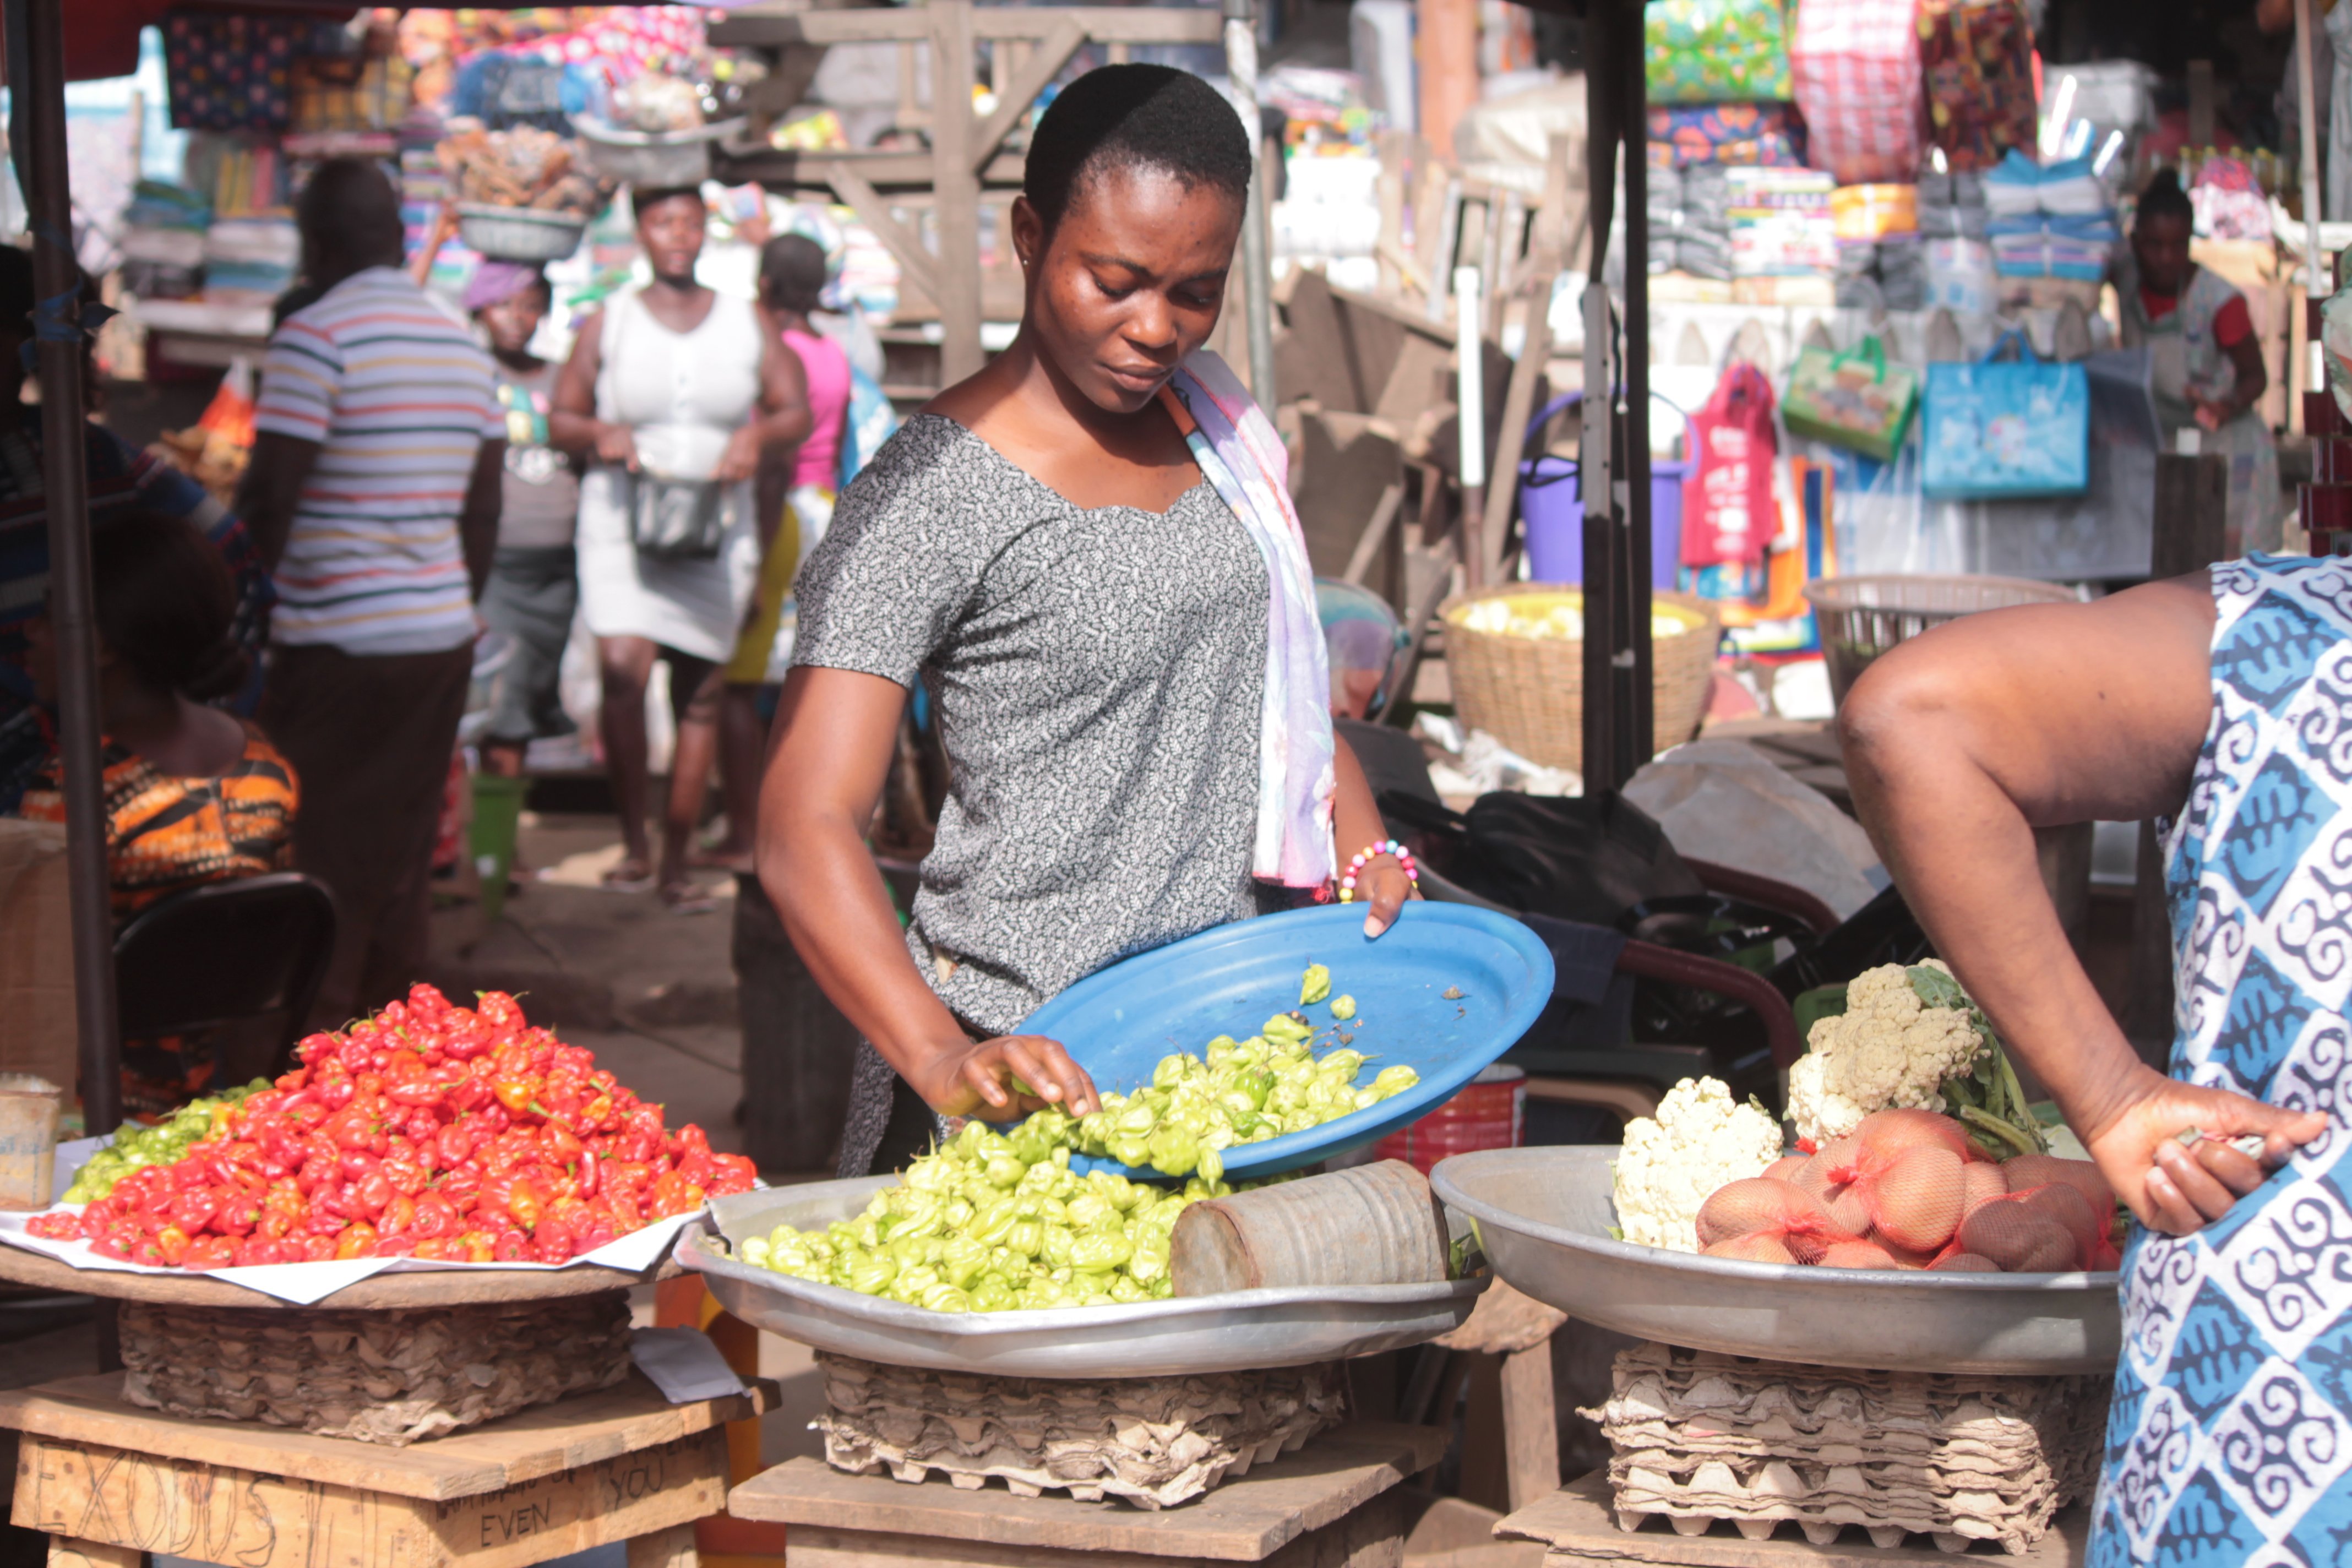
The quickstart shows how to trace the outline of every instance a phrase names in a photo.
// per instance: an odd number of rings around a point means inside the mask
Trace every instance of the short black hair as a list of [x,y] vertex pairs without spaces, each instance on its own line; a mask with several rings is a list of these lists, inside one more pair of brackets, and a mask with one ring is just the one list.
[[380,163],[358,157],[336,157],[320,163],[297,198],[296,214],[310,259],[358,263],[351,270],[372,264],[397,265],[404,256],[405,234],[398,191]]
[[772,237],[762,248],[759,280],[771,303],[804,313],[819,310],[823,292],[829,279],[829,266],[824,250],[814,240],[794,232]]
[[2168,167],[2158,169],[2140,193],[2136,210],[2136,221],[2169,217],[2194,226],[2194,208],[2189,197],[2182,188],[2177,173]]
[[631,189],[631,216],[633,222],[641,219],[645,210],[662,202],[675,198],[691,198],[700,205],[703,201],[700,186],[692,184],[635,186]]
[[96,629],[107,647],[150,689],[174,691],[200,700],[226,695],[239,689],[248,669],[247,658],[232,636],[237,595],[221,552],[185,520],[137,506],[96,523],[89,538]]
[[1057,95],[1040,118],[1027,153],[1023,192],[1050,237],[1069,207],[1081,183],[1108,168],[1146,168],[1169,173],[1192,188],[1208,187],[1241,202],[1245,198],[1254,159],[1250,138],[1232,105],[1202,79],[1181,70],[1156,64],[1108,65],[1078,78]]

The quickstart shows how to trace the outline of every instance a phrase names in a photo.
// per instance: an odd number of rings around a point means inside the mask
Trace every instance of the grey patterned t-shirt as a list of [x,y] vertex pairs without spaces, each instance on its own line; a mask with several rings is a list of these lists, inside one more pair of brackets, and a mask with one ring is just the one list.
[[[1208,483],[1197,483],[1163,515],[1127,507],[1078,509],[950,418],[917,415],[890,439],[850,487],[799,577],[794,664],[864,671],[909,687],[919,675],[934,700],[951,776],[934,848],[923,864],[908,940],[927,980],[962,1020],[1001,1033],[1075,981],[1120,958],[1257,911],[1248,864],[1254,831],[1268,614],[1266,568],[1244,527]],[[943,982],[933,956],[957,966]]]

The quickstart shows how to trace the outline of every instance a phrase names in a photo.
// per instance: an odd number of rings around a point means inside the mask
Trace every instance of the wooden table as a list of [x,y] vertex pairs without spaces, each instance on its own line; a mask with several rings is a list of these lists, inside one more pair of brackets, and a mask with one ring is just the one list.
[[2085,1553],[2089,1512],[2080,1502],[2060,1511],[2050,1532],[2021,1556],[2009,1557],[1989,1542],[1964,1553],[1946,1553],[1923,1536],[1910,1536],[1898,1547],[1878,1548],[1859,1527],[1849,1527],[1833,1542],[1815,1547],[1791,1524],[1765,1540],[1748,1540],[1730,1524],[1718,1521],[1706,1532],[1685,1536],[1656,1517],[1634,1532],[1621,1531],[1614,1521],[1606,1471],[1595,1471],[1532,1505],[1507,1515],[1494,1530],[1498,1540],[1532,1540],[1545,1544],[1544,1568],[1580,1568],[1604,1563],[1615,1568],[2081,1568]]
[[1171,1563],[1265,1563],[1271,1568],[1396,1568],[1406,1527],[1402,1502],[1391,1489],[1441,1459],[1449,1436],[1438,1428],[1354,1422],[1180,1507],[1157,1512],[1112,1502],[1085,1503],[1056,1495],[1023,1499],[993,1487],[971,1491],[930,1482],[912,1486],[886,1477],[845,1475],[814,1458],[795,1458],[737,1487],[728,1502],[733,1516],[790,1524],[792,1568],[1167,1568]]
[[132,1406],[119,1399],[121,1373],[68,1379],[0,1394],[0,1426],[17,1434],[14,1523],[48,1534],[50,1568],[139,1568],[143,1552],[253,1568],[518,1568],[602,1544],[627,1541],[629,1568],[696,1568],[693,1523],[724,1509],[728,1476],[723,1425],[774,1406],[774,1385],[756,1383],[750,1395],[672,1405],[639,1373],[625,1383],[404,1448],[378,1446],[249,1424],[189,1419]]

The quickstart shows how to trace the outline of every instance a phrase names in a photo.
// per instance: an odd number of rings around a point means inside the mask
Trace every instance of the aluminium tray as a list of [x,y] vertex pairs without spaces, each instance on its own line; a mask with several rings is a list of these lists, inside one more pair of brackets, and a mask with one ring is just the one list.
[[1988,1275],[1820,1268],[1716,1259],[1612,1240],[1612,1145],[1495,1150],[1454,1156],[1434,1168],[1432,1185],[1461,1224],[1466,1220],[1496,1273],[1521,1291],[1586,1321],[1642,1338],[1707,1351],[1798,1363],[1892,1371],[2049,1375],[2114,1369],[2121,1344],[2117,1273]]
[[797,1279],[717,1256],[705,1244],[713,1227],[732,1243],[787,1223],[803,1230],[861,1214],[872,1194],[898,1181],[893,1175],[750,1192],[713,1200],[705,1221],[682,1232],[674,1257],[700,1273],[720,1306],[747,1322],[819,1349],[886,1363],[997,1375],[1071,1379],[1171,1375],[1304,1364],[1418,1344],[1450,1331],[1467,1319],[1485,1278],[1422,1285],[1252,1290],[1118,1306],[975,1313],[941,1313]]

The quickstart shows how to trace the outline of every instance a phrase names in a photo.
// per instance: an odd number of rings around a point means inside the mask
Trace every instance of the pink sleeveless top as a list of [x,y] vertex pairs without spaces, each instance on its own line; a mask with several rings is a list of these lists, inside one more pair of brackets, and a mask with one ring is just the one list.
[[797,450],[793,486],[814,486],[829,489],[837,487],[840,447],[851,389],[851,368],[844,348],[832,340],[787,328],[781,335],[783,342],[798,355],[803,366],[812,416],[811,433]]

